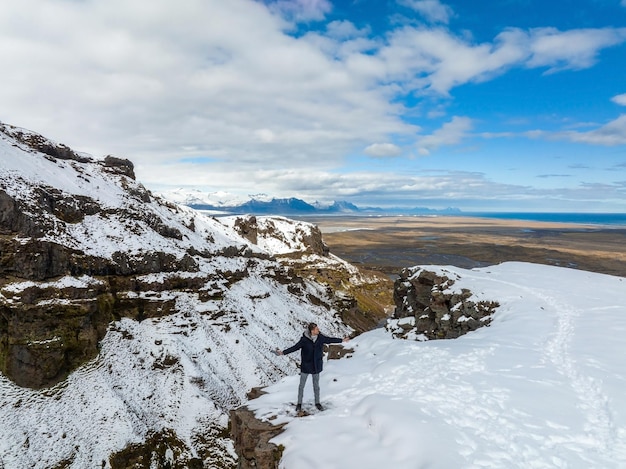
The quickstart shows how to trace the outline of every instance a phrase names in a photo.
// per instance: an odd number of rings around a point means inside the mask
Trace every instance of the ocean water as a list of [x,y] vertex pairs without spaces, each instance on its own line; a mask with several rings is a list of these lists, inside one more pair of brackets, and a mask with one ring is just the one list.
[[468,216],[488,218],[518,220],[565,223],[580,224],[586,224],[615,227],[626,227],[626,213],[554,213],[532,212],[468,212],[459,216]]

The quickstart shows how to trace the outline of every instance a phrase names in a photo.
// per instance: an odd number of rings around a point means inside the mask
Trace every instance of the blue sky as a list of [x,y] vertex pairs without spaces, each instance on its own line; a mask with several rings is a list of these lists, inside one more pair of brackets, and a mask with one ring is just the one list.
[[161,0],[25,0],[4,5],[0,12],[0,63],[0,121],[25,127],[100,158],[110,153],[135,161],[137,177],[150,189],[160,191],[181,187],[242,195],[262,193],[277,197],[298,197],[308,201],[346,200],[361,206],[397,206],[456,207],[467,210],[626,212],[626,0],[546,1],[335,0],[188,0],[184,3]]

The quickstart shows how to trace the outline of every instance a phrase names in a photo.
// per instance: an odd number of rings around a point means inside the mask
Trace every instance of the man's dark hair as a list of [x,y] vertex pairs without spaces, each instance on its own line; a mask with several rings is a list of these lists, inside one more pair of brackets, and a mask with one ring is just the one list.
[[316,327],[318,327],[316,323],[310,322],[307,327],[310,334]]

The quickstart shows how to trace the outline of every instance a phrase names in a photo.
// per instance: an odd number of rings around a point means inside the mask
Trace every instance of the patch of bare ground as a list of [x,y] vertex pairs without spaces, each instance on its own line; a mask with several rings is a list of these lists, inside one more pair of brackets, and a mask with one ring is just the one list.
[[339,312],[342,320],[355,330],[357,334],[370,330],[378,326],[382,320],[386,319],[393,310],[393,283],[388,276],[377,270],[368,269],[361,265],[359,269],[360,273],[358,280],[354,278],[354,274],[346,270],[334,267],[309,266],[305,264],[293,266],[297,273],[304,278],[310,278],[321,284],[327,285],[335,294],[335,307]]
[[318,225],[323,233],[324,240],[332,253],[356,265],[391,275],[397,274],[401,268],[416,265],[452,265],[464,268],[470,268],[496,264],[507,261],[521,261],[566,267],[626,277],[626,228],[609,228],[584,225],[463,217],[316,217],[307,220]]

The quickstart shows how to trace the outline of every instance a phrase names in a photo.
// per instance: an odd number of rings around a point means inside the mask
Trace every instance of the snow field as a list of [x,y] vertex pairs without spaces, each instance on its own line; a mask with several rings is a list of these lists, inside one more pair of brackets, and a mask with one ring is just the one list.
[[[429,468],[626,468],[626,404],[622,398],[626,373],[626,344],[622,333],[626,324],[626,308],[622,306],[626,291],[626,279],[562,268],[521,263],[506,263],[475,270],[427,266],[423,268],[459,276],[452,289],[468,288],[479,297],[501,302],[491,325],[455,340],[419,342],[393,340],[382,329],[365,333],[347,345],[355,349],[353,357],[327,363],[321,379],[322,401],[328,411],[296,419],[289,410],[297,389],[297,377],[291,375],[269,388],[269,393],[248,404],[260,418],[275,418],[276,423],[288,422],[284,432],[272,440],[286,447],[280,468],[292,469],[360,467]],[[310,388],[304,399],[312,399]]]

